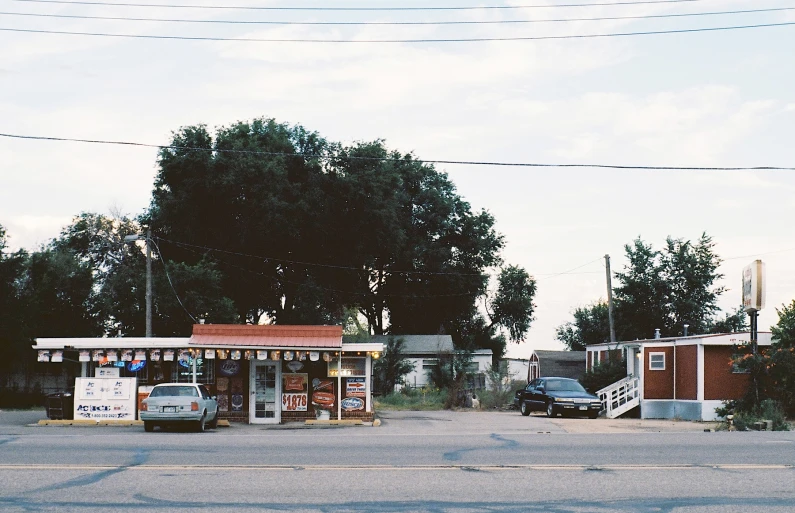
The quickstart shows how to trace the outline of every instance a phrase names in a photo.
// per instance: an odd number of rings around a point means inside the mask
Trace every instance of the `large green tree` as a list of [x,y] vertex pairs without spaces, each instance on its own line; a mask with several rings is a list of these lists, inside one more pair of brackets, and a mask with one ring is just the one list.
[[8,251],[8,236],[4,227],[0,224],[0,348],[3,352],[3,356],[0,360],[0,386],[6,386],[6,376],[23,362],[30,358],[29,350],[30,341],[25,332],[25,316],[27,311],[20,297],[20,286],[27,254],[23,251],[13,252]]
[[568,350],[577,351],[584,351],[587,345],[609,342],[609,315],[607,303],[601,300],[584,307],[577,307],[573,314],[574,320],[557,327],[556,332],[556,338],[564,344]]
[[166,259],[193,264],[205,258],[214,262],[222,277],[222,292],[233,300],[241,319],[254,324],[263,320],[284,324],[340,322],[346,307],[357,306],[374,333],[469,333],[468,337],[495,340],[497,328],[504,327],[515,338],[527,331],[531,320],[535,283],[518,268],[506,268],[499,281],[503,289],[492,307],[497,317],[490,323],[478,319],[478,301],[486,296],[490,270],[500,266],[504,240],[494,229],[494,219],[487,211],[473,212],[471,206],[460,197],[447,175],[407,154],[388,150],[381,140],[344,146],[332,143],[301,127],[277,123],[269,118],[219,128],[212,136],[205,126],[184,127],[173,135],[172,146],[161,152],[153,199],[148,218]]
[[[696,242],[668,237],[662,250],[655,249],[639,237],[625,247],[627,263],[624,269],[615,273],[618,284],[614,290],[614,311],[617,340],[645,339],[654,336],[655,329],[660,329],[663,336],[681,336],[687,323],[689,334],[697,334],[740,331],[746,328],[745,315],[739,310],[720,316],[717,300],[725,289],[715,283],[724,276],[717,271],[721,261],[714,249],[712,238],[704,233]],[[555,337],[571,350],[582,350],[588,345],[609,341],[609,327],[608,308],[605,302],[599,301],[584,307],[578,307],[574,312],[574,319],[558,327]]]
[[[82,213],[63,229],[59,238],[53,240],[48,251],[89,270],[92,277],[90,304],[106,335],[144,336],[145,332],[145,313],[146,261],[143,242],[133,243],[125,242],[125,236],[138,234],[144,231],[138,222],[118,214],[109,216],[93,213]],[[211,322],[235,322],[236,316],[231,300],[223,296],[220,286],[221,276],[213,262],[203,259],[195,263],[170,262],[162,260],[157,242],[152,240],[153,313],[153,333],[158,336],[184,336],[190,334],[192,325],[200,316]]]
[[620,285],[615,288],[616,316],[616,332],[620,339],[650,338],[656,329],[660,329],[664,336],[678,336],[683,334],[684,324],[689,324],[689,334],[707,333],[719,308],[716,301],[725,289],[715,283],[724,276],[717,271],[721,261],[714,251],[714,242],[705,232],[696,242],[668,237],[663,250],[655,250],[639,238],[625,247],[628,264],[624,271],[615,273]]

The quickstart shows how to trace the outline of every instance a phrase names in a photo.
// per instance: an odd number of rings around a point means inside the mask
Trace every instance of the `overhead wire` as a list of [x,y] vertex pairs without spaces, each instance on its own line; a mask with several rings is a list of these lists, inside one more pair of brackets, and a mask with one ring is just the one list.
[[492,25],[515,24],[550,23],[593,21],[609,21],[655,19],[750,14],[790,11],[795,10],[795,7],[777,7],[770,8],[684,13],[656,14],[652,15],[617,16],[509,20],[464,20],[442,21],[295,21],[253,20],[231,20],[168,18],[134,17],[124,16],[102,16],[11,12],[0,11],[0,15],[8,16],[113,21],[133,21],[173,23],[221,24],[315,26],[439,26],[454,25]]
[[198,36],[188,36],[112,33],[103,32],[71,31],[0,27],[0,31],[10,32],[119,38],[169,40],[276,43],[320,43],[343,44],[381,44],[454,43],[526,41],[583,39],[606,38],[611,37],[627,37],[672,34],[680,34],[740,30],[793,26],[795,22],[780,22],[778,23],[768,23],[730,26],[644,31],[536,36],[495,37],[446,38],[384,39],[322,39],[300,38],[264,38],[242,37]]
[[159,246],[154,238],[149,237],[147,241],[151,240],[159,256],[163,266],[165,274],[167,278],[169,284],[179,304],[189,317],[192,319],[194,323],[198,323],[197,319],[190,313],[183,303],[173,284],[167,268],[166,262],[160,250]]
[[374,7],[349,7],[267,6],[223,5],[176,4],[154,3],[114,2],[81,0],[10,0],[23,3],[100,6],[190,9],[281,11],[459,11],[492,10],[542,9],[557,8],[572,8],[637,5],[672,4],[687,4],[699,2],[706,0],[637,0],[609,1],[545,5],[541,4],[507,5],[446,6],[435,6],[413,7],[408,6]]
[[767,166],[730,166],[718,167],[694,166],[669,166],[627,165],[592,163],[541,163],[519,162],[446,160],[438,159],[422,159],[411,156],[405,158],[350,156],[336,154],[330,155],[321,155],[301,153],[273,152],[257,150],[243,150],[171,145],[160,145],[137,142],[25,135],[6,133],[0,133],[0,137],[28,140],[35,140],[57,142],[73,142],[93,144],[119,145],[181,151],[192,151],[214,153],[243,154],[324,160],[343,160],[366,161],[395,162],[414,162],[426,164],[438,164],[480,166],[515,167],[548,168],[588,168],[630,170],[661,170],[684,171],[745,171],[776,170],[795,171],[795,167]]

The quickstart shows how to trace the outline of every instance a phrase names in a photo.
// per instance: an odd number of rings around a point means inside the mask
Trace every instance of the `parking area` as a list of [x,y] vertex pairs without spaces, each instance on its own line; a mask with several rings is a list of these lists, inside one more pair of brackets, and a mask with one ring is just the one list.
[[[597,419],[558,417],[550,419],[538,412],[525,417],[516,411],[476,411],[472,410],[450,411],[408,411],[382,410],[376,414],[382,425],[375,427],[366,426],[306,425],[302,423],[291,423],[274,426],[251,425],[233,422],[229,429],[237,430],[248,429],[256,430],[281,429],[377,429],[389,433],[412,432],[457,433],[522,432],[587,434],[592,433],[605,433],[695,432],[718,428],[719,423],[645,419],[607,419],[601,417]],[[0,432],[17,431],[22,427],[51,428],[56,426],[39,426],[38,421],[47,419],[45,410],[0,410]]]

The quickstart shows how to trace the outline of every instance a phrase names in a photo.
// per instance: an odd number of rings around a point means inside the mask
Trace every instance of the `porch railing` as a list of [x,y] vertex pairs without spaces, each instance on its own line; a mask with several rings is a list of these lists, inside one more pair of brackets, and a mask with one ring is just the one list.
[[602,402],[602,410],[607,418],[615,418],[640,404],[639,393],[639,378],[634,376],[629,376],[596,392],[596,394]]

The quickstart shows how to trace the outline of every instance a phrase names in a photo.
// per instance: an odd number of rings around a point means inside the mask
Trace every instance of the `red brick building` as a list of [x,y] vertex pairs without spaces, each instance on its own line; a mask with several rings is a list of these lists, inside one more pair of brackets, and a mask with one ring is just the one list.
[[[750,344],[750,333],[732,333],[732,334],[698,335],[629,341],[588,346],[586,352],[586,365],[588,369],[611,358],[626,358],[627,374],[638,380],[632,386],[637,388],[641,418],[679,418],[691,420],[713,420],[717,418],[715,411],[724,401],[741,398],[745,393],[749,384],[749,376],[732,365],[732,357],[737,347]],[[763,347],[771,345],[771,332],[759,332],[758,345]]]

